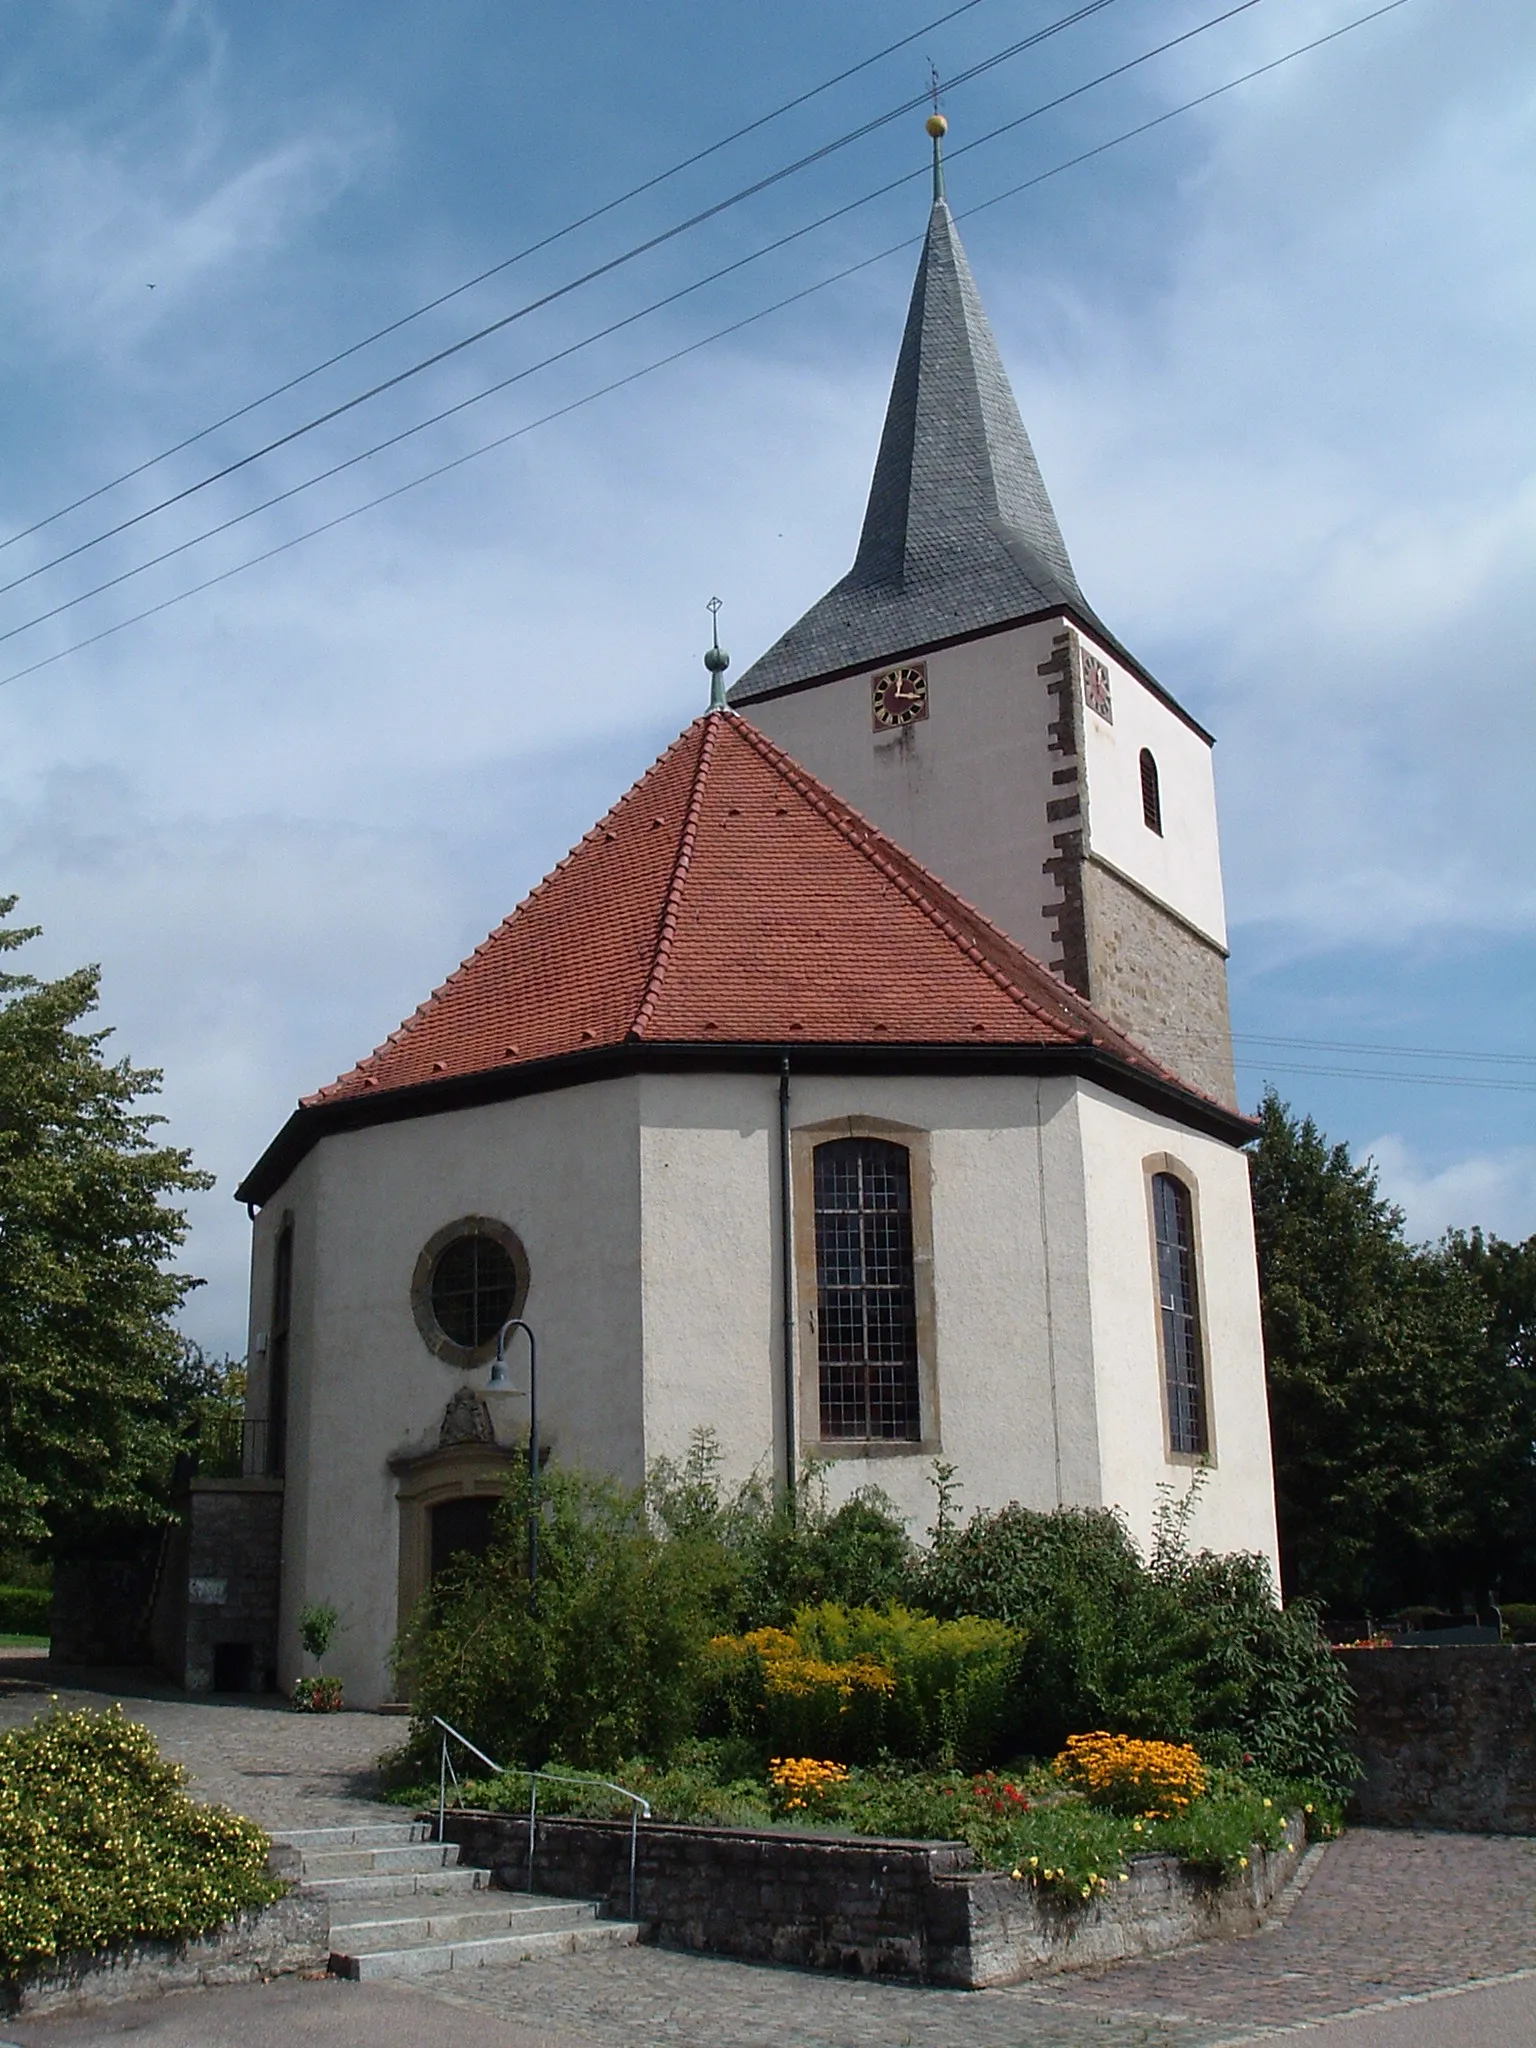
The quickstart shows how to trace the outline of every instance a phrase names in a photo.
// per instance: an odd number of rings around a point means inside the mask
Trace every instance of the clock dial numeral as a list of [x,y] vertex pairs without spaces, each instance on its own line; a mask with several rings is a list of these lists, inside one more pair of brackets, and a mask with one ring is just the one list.
[[872,726],[878,731],[902,728],[928,716],[928,685],[925,667],[920,664],[904,664],[875,675],[871,681]]

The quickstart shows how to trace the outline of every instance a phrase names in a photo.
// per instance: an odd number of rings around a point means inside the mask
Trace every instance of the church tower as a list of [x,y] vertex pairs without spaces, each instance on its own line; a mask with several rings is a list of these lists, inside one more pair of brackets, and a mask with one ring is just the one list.
[[943,191],[935,116],[935,197],[907,317],[855,565],[741,677],[728,701],[1190,1084],[1227,1105],[1236,1103],[1226,983],[1226,938],[1210,736],[1113,636],[1083,597]]

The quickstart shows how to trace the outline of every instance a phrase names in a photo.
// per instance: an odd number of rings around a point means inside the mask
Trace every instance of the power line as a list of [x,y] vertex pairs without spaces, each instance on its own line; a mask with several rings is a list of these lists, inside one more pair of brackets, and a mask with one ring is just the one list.
[[[411,491],[636,382],[915,245],[923,238],[911,235],[539,417],[459,455],[300,534],[295,535],[184,590],[0,678],[0,687],[21,679],[149,619]],[[1385,0],[1385,4],[1187,101],[1020,182],[960,213],[965,220],[1097,157],[1408,4],[1408,0]]]
[[[0,586],[1,596],[122,534],[367,403],[683,235],[860,140],[929,101],[926,90],[644,240],[438,350],[207,475]],[[1072,13],[961,72],[945,83],[946,91],[969,82],[1081,20],[1114,4],[1117,0],[1088,0]],[[1261,4],[1261,0],[1242,0],[1205,27]]]
[[1463,1076],[1422,1073],[1396,1073],[1380,1069],[1360,1069],[1240,1058],[1233,1063],[1239,1068],[1252,1071],[1308,1075],[1368,1082],[1474,1088],[1503,1092],[1536,1093],[1536,1081],[1523,1081],[1493,1076]]
[[1442,1060],[1469,1060],[1482,1063],[1536,1067],[1536,1055],[1473,1051],[1469,1049],[1434,1049],[1365,1043],[1320,1040],[1246,1033],[1234,1035],[1234,1042],[1354,1054],[1379,1054],[1387,1056]]
[[698,151],[406,313],[80,497],[0,541],[1,552],[226,427],[526,259],[541,252],[773,122],[982,4],[984,0],[962,0],[962,4]]
[[[0,633],[1,645],[123,584],[386,451],[669,306],[928,174],[926,165],[910,171],[617,320],[289,487]],[[952,151],[951,162],[1121,76],[1228,18],[1221,15],[1017,116]]]

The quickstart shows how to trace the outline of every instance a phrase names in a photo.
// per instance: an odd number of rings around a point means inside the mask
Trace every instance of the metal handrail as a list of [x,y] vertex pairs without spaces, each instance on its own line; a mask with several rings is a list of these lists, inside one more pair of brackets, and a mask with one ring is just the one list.
[[448,1780],[451,1776],[456,1796],[461,1794],[460,1782],[449,1752],[449,1738],[454,1739],[497,1775],[526,1775],[530,1782],[526,1887],[532,1893],[536,1838],[538,1781],[542,1778],[552,1782],[607,1790],[628,1799],[631,1809],[629,1860],[629,1918],[634,1921],[636,1908],[638,1819],[651,1817],[651,1803],[643,1796],[615,1782],[526,1767],[499,1765],[443,1718],[434,1714],[432,1721],[442,1731],[439,1780],[438,1841],[443,1841]]

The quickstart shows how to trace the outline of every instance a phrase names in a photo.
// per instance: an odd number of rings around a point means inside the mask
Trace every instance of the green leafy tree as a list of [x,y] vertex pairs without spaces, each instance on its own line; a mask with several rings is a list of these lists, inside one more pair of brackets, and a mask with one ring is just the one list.
[[1536,1601],[1536,1235],[1520,1243],[1505,1242],[1476,1230],[1449,1233],[1441,1252],[1477,1286],[1483,1303],[1482,1360],[1488,1399],[1495,1413],[1508,1421],[1483,1472],[1478,1502],[1484,1527],[1481,1581],[1501,1588],[1507,1597],[1527,1602]]
[[[161,1518],[182,1425],[205,1376],[170,1320],[196,1282],[168,1268],[188,1229],[184,1212],[167,1199],[212,1185],[184,1150],[157,1145],[151,1133],[164,1120],[138,1106],[159,1087],[159,1073],[104,1058],[107,1031],[80,1028],[97,1004],[99,971],[86,967],[52,982],[0,971],[0,1525],[8,1542],[67,1550]],[[0,924],[0,957],[18,949],[38,932]],[[9,917],[16,899],[0,897],[0,921]]]
[[1283,1572],[1287,1590],[1313,1596],[1337,1615],[1379,1614],[1427,1596],[1454,1603],[1465,1589],[1480,1598],[1498,1572],[1522,1463],[1529,1484],[1529,1407],[1521,1449],[1520,1374],[1506,1370],[1491,1334],[1488,1284],[1500,1262],[1480,1240],[1418,1248],[1404,1238],[1402,1212],[1380,1195],[1375,1166],[1356,1162],[1270,1092],[1264,1100],[1252,1168]]

